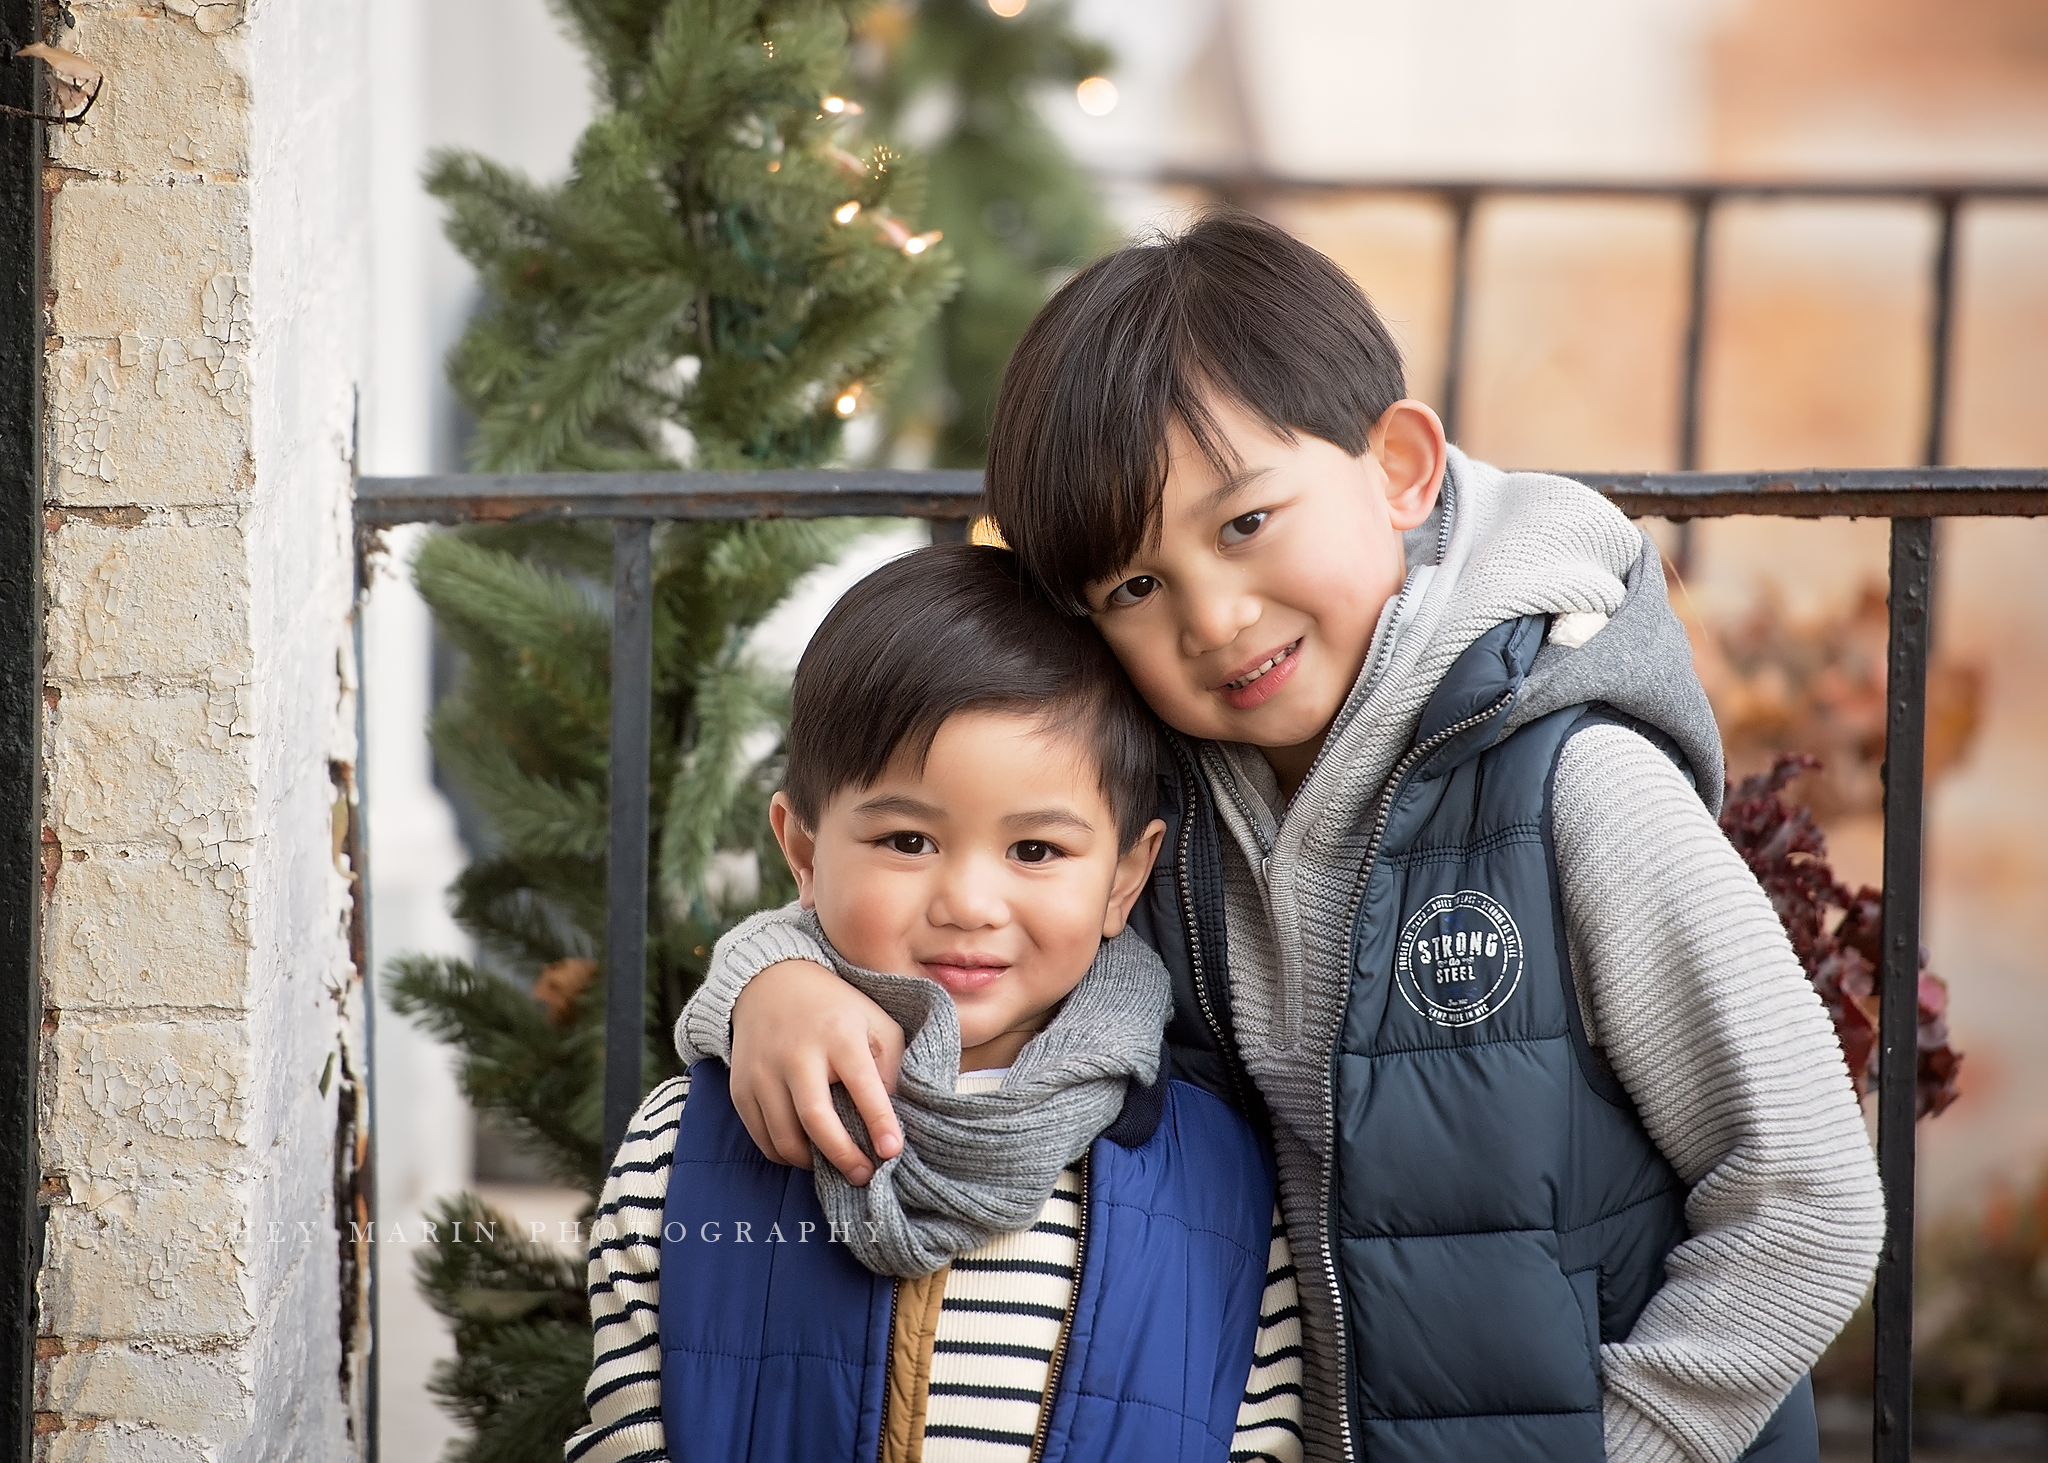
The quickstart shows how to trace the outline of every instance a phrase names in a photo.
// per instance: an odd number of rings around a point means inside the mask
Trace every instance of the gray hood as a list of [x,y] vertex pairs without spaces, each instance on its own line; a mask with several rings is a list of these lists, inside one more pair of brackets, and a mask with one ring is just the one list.
[[1540,650],[1526,683],[1504,725],[1503,735],[1556,709],[1589,702],[1603,702],[1668,734],[1683,752],[1708,808],[1718,816],[1722,802],[1725,776],[1722,745],[1711,707],[1694,670],[1689,639],[1668,601],[1660,551],[1645,533],[1638,562],[1628,574],[1623,604],[1592,637],[1576,648],[1553,641]]

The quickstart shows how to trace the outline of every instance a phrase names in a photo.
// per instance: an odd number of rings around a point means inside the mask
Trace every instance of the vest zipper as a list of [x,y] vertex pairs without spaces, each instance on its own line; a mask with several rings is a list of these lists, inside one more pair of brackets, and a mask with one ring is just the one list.
[[[1331,1054],[1326,1102],[1325,1151],[1321,1174],[1321,1199],[1325,1220],[1320,1238],[1321,1259],[1330,1284],[1335,1324],[1340,1435],[1346,1459],[1354,1457],[1349,1409],[1348,1340],[1341,1279],[1335,1264],[1333,1242],[1336,1224],[1334,1178],[1336,1147],[1336,1061],[1342,1038],[1341,1028]],[[1364,894],[1391,816],[1391,808],[1404,780],[1419,762],[1444,743],[1500,714],[1512,703],[1518,691],[1510,690],[1492,705],[1444,729],[1412,748],[1389,773],[1374,815],[1373,831],[1351,893],[1348,927],[1354,935]],[[1352,960],[1347,941],[1346,964]]]
[[1190,849],[1199,806],[1194,781],[1201,774],[1176,738],[1170,739],[1181,773],[1183,785],[1183,816],[1176,852],[1176,882],[1197,1002],[1223,1061],[1238,1112],[1248,1115],[1253,1111],[1242,1084],[1234,1041],[1226,1037],[1213,1007],[1188,876]]
[[1084,1153],[1081,1166],[1074,1277],[1066,1315],[1062,1322],[1048,1366],[1047,1381],[1039,1419],[1035,1429],[1027,1463],[1041,1463],[1049,1432],[1049,1426],[1081,1288],[1086,1256],[1090,1186],[1091,1155]]
[[888,1425],[891,1388],[890,1375],[895,1359],[895,1325],[902,1281],[899,1277],[892,1281],[888,1320],[886,1330],[884,1387],[879,1413],[877,1463],[883,1463],[888,1451]]

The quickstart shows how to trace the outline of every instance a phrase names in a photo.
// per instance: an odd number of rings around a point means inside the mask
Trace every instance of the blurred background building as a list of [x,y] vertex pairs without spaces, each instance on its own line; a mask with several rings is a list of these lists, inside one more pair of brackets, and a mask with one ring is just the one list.
[[[1076,23],[1115,51],[1113,108],[1060,88],[1039,98],[1046,117],[1095,174],[1120,229],[1168,227],[1215,190],[1155,182],[1162,173],[1232,179],[2048,179],[2048,9],[2026,0],[1078,0]],[[1949,762],[1929,788],[1926,942],[1951,987],[1954,1042],[1966,1055],[1960,1102],[1922,1129],[1921,1205],[1930,1224],[2028,1189],[2048,1152],[2048,556],[2048,523],[1963,519],[1942,526],[1936,635],[1949,672],[1932,710]],[[1921,203],[1853,201],[1731,202],[1715,214],[1696,465],[1725,469],[1914,465],[1924,453],[1934,212]],[[1504,466],[1598,469],[1676,467],[1692,219],[1681,201],[1499,198],[1474,209],[1458,441]],[[362,472],[393,474],[461,468],[463,425],[440,367],[476,296],[418,179],[431,148],[468,147],[548,180],[562,175],[592,102],[580,59],[540,0],[374,0],[374,369],[362,409]],[[1845,883],[1877,883],[1880,845],[1869,715],[1882,725],[1882,618],[1867,598],[1884,580],[1885,524],[1732,519],[1696,527],[1680,594],[1738,761],[1755,765],[1773,745],[1812,745],[1835,765],[1809,788]],[[367,660],[374,956],[461,948],[439,894],[464,861],[454,814],[436,789],[422,731],[433,679],[430,622],[400,573],[409,541],[397,535],[372,601]],[[1986,467],[2048,464],[2048,203],[1982,202],[1961,210],[1945,461]],[[1440,397],[1449,332],[1454,212],[1437,199],[1403,192],[1299,193],[1280,188],[1247,196],[1351,270],[1388,316],[1407,352],[1415,395]],[[510,1213],[555,1222],[573,1214],[576,1196],[518,1184],[517,1162],[478,1149],[443,1050],[382,1009],[376,1031],[380,1205],[404,1226],[430,1197],[481,1179]],[[383,1458],[431,1460],[454,1430],[423,1390],[430,1360],[449,1349],[438,1321],[414,1295],[402,1246],[380,1244]],[[878,537],[776,619],[767,652],[789,659],[839,587],[914,536]]]

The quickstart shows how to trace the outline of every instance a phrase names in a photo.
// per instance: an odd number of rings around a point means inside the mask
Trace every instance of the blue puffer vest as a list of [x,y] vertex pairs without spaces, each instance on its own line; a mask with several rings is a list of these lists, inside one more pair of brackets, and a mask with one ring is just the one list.
[[[1251,1363],[1266,1271],[1273,1193],[1270,1163],[1248,1123],[1213,1095],[1163,1076],[1150,1088],[1134,1088],[1117,1123],[1089,1148],[1081,1269],[1040,1454],[1045,1463],[1226,1459]],[[661,1407],[670,1456],[679,1463],[852,1463],[879,1455],[894,1283],[863,1270],[843,1243],[833,1243],[809,1174],[764,1160],[732,1109],[724,1066],[707,1060],[694,1066],[665,1206],[660,1281]]]
[[[1503,623],[1468,649],[1434,693],[1377,815],[1374,851],[1359,874],[1350,993],[1331,1073],[1334,1121],[1325,1213],[1340,1305],[1340,1373],[1353,1456],[1376,1463],[1594,1463],[1604,1457],[1598,1346],[1624,1338],[1663,1279],[1663,1258],[1687,1235],[1683,1186],[1643,1130],[1633,1105],[1586,1037],[1572,982],[1551,837],[1550,786],[1563,741],[1599,708],[1566,707],[1495,740],[1544,637],[1541,616]],[[1151,887],[1141,927],[1175,975],[1174,1069],[1255,1113],[1257,1098],[1231,1043],[1214,813],[1184,747],[1167,775],[1174,857]],[[1744,1457],[1774,1463],[1816,1463],[1811,1388],[1803,1381]]]

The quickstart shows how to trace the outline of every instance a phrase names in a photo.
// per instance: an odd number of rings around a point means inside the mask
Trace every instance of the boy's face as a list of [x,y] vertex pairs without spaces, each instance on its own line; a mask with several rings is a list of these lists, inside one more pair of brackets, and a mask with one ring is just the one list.
[[964,1070],[1006,1066],[1087,972],[1103,939],[1119,933],[1151,867],[1164,827],[1156,819],[1130,851],[1119,854],[1116,819],[1102,791],[1091,751],[1081,737],[1045,729],[1034,716],[967,711],[943,723],[920,770],[899,754],[871,787],[843,789],[826,805],[814,830],[804,828],[785,796],[777,794],[770,814],[806,907],[815,909],[828,938],[848,961],[879,972],[929,977],[950,991],[960,1018]]
[[1363,665],[1381,610],[1406,578],[1401,533],[1428,520],[1447,453],[1435,413],[1417,401],[1397,402],[1372,429],[1367,452],[1355,459],[1330,442],[1304,434],[1290,444],[1233,402],[1212,396],[1206,403],[1239,467],[1224,471],[1209,461],[1179,422],[1171,429],[1158,539],[1117,573],[1088,587],[1093,620],[1147,702],[1171,726],[1193,736],[1260,746],[1289,793],[1302,781]]

